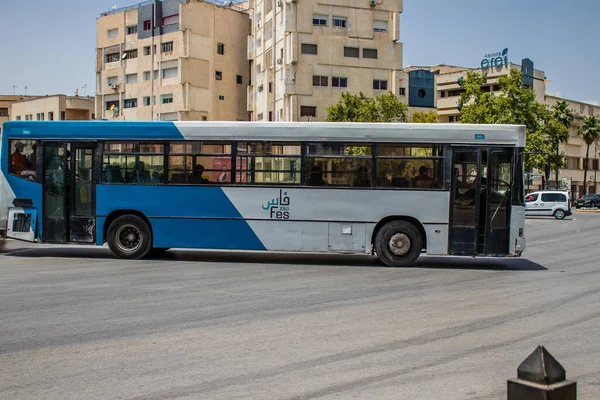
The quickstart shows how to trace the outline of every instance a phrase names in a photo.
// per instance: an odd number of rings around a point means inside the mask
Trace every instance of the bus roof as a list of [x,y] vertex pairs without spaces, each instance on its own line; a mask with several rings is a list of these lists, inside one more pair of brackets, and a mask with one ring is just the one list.
[[75,139],[90,140],[251,140],[278,141],[329,141],[352,142],[392,142],[508,145],[524,147],[526,134],[525,126],[517,125],[433,124],[389,123],[267,122],[192,121],[188,122],[128,121],[97,121],[8,121],[3,124],[4,136],[16,138],[71,140]]

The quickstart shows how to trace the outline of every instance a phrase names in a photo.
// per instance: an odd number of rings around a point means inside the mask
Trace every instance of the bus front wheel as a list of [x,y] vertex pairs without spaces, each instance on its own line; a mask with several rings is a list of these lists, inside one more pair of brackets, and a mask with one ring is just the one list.
[[132,259],[138,259],[143,257],[149,253],[152,249],[151,232],[144,220],[134,215],[123,215],[114,220],[109,226],[107,242],[110,249],[115,255],[121,258]]
[[377,233],[375,239],[375,250],[380,260],[389,267],[401,267],[410,266],[419,256],[422,249],[422,239],[419,230],[412,224],[405,221],[397,220],[386,223]]

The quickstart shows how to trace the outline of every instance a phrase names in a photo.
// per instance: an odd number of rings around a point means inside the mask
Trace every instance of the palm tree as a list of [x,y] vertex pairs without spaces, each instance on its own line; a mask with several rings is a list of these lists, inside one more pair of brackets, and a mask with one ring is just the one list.
[[[568,129],[573,121],[574,115],[567,101],[562,100],[555,103],[552,109],[552,114],[553,118]],[[556,138],[553,141],[554,150],[555,154],[555,161],[557,165],[560,159],[559,150],[560,143],[568,143],[568,134],[565,141],[563,138]],[[555,172],[555,187],[558,188],[559,172],[559,168],[557,166]]]
[[583,139],[587,146],[584,170],[584,179],[585,195],[589,194],[589,187],[587,183],[587,176],[589,164],[589,153],[590,147],[594,142],[600,138],[600,125],[598,119],[593,116],[586,116],[583,120],[578,130],[578,135]]

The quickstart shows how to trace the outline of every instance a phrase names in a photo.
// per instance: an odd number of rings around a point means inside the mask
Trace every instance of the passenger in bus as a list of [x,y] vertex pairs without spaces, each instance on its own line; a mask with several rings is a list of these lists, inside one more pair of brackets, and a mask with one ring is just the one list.
[[132,172],[131,181],[132,183],[136,183],[140,184],[147,183],[150,181],[150,172],[145,170],[145,163],[142,161],[137,161],[134,166],[134,168]]
[[311,169],[311,170],[306,183],[309,186],[323,186],[325,185],[325,181],[323,179],[323,173],[321,167],[318,165],[314,165]]
[[429,168],[423,165],[419,169],[419,175],[413,178],[413,183],[414,187],[421,188],[432,188],[436,187],[437,183],[429,174]]
[[34,143],[32,146],[32,152],[29,156],[29,162],[32,170],[36,171],[37,155],[37,143]]
[[367,168],[364,166],[360,166],[357,171],[357,174],[353,182],[353,187],[370,187],[371,185],[371,181]]
[[31,180],[35,179],[35,171],[31,169],[31,165],[28,159],[23,153],[23,151],[26,146],[23,142],[17,142],[14,146],[15,150],[10,157],[11,169],[11,173],[21,176],[25,177],[29,177]]
[[190,177],[190,182],[188,183],[197,184],[206,184],[210,183],[208,179],[207,179],[202,176],[204,172],[204,166],[200,164],[197,164],[193,169],[192,175]]

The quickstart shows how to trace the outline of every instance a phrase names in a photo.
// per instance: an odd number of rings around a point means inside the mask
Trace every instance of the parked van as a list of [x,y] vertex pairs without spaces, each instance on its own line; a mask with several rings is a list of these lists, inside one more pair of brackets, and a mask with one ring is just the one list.
[[572,215],[572,212],[570,203],[569,192],[565,191],[538,191],[526,195],[525,200],[525,216],[553,216],[557,219],[562,219],[566,216]]

